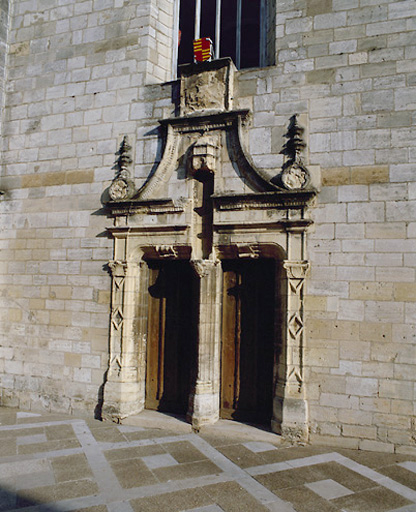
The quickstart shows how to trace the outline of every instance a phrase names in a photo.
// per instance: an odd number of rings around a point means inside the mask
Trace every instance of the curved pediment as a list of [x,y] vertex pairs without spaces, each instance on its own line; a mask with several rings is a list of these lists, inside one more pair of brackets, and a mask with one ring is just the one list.
[[[256,168],[244,147],[242,140],[243,125],[249,116],[249,110],[240,110],[203,115],[196,115],[169,119],[160,121],[166,132],[166,141],[163,156],[156,170],[134,197],[141,200],[154,198],[158,198],[158,191],[170,180],[181,165],[185,170],[187,177],[203,180],[203,171],[209,176],[225,178],[222,174],[222,165],[232,165],[236,173],[253,192],[263,192],[282,189],[269,179],[268,175]],[[222,150],[222,145],[225,141],[226,153]]]
[[301,191],[314,191],[308,170],[302,160],[301,153],[306,145],[302,140],[303,129],[297,122],[296,114],[291,118],[286,136],[288,140],[281,152],[285,155],[285,164],[277,175],[256,167],[245,145],[251,114],[248,109],[232,110],[233,96],[234,68],[231,59],[222,59],[201,65],[186,65],[181,68],[179,116],[159,121],[164,138],[163,156],[157,166],[140,189],[136,189],[127,169],[130,156],[125,154],[129,147],[124,141],[119,153],[119,170],[109,190],[110,204],[113,210],[128,202],[129,207],[143,205],[153,201],[157,202],[164,201],[166,210],[175,211],[188,202],[195,202],[195,188],[191,182],[211,183],[209,187],[204,186],[205,194],[209,188],[211,196],[252,195],[274,192],[293,192],[292,196]]

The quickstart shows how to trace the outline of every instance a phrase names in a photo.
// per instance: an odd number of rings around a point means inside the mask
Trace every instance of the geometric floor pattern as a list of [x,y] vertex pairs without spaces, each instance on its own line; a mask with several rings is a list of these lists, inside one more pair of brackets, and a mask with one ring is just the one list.
[[416,512],[416,456],[309,447],[292,447],[273,440],[262,441],[225,435],[212,429],[207,433],[180,432],[163,428],[118,425],[54,414],[36,414],[0,407],[0,511],[49,512],[67,511],[98,512],[379,512]]

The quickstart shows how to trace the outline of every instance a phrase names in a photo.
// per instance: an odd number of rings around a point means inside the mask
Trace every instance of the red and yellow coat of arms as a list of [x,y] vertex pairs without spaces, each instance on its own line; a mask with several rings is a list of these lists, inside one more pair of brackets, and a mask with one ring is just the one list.
[[193,41],[194,57],[195,62],[202,62],[211,60],[213,55],[213,44],[210,38],[205,37],[203,38],[197,39]]

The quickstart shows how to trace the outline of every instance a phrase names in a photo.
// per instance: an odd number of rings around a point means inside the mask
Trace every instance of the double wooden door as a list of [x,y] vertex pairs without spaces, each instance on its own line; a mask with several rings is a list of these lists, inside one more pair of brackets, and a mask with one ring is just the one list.
[[145,408],[181,414],[187,413],[188,400],[195,363],[196,338],[197,284],[191,268],[188,261],[175,261],[161,262],[157,261],[149,263],[150,280],[149,286],[147,355],[146,394]]
[[220,414],[222,418],[265,423],[271,420],[274,354],[275,282],[275,261],[270,259],[261,259],[253,261],[229,260],[223,262],[222,346],[221,369],[221,395]]

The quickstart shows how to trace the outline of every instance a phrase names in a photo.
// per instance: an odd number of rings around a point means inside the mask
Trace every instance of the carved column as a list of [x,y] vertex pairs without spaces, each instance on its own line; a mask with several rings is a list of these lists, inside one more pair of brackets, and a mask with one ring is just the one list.
[[304,334],[304,320],[303,301],[305,280],[310,264],[306,261],[287,261],[283,261],[283,267],[286,272],[287,283],[286,292],[287,316],[285,328],[286,332],[286,345],[282,355],[283,360],[278,369],[278,379],[272,425],[273,430],[277,431],[286,437],[296,440],[306,440],[308,436],[307,422],[308,418],[307,403],[305,399],[303,368]]
[[192,260],[191,264],[200,281],[197,362],[197,373],[195,385],[190,395],[188,417],[195,429],[204,424],[214,423],[219,417],[219,407],[220,365],[219,361],[220,325],[221,275],[220,261],[204,260]]
[[111,312],[109,368],[104,389],[103,418],[118,421],[127,416],[138,413],[143,409],[144,401],[144,378],[145,370],[139,360],[143,351],[139,348],[141,338],[138,327],[140,324],[141,318],[135,314],[137,297],[141,295],[137,289],[138,283],[142,288],[143,284],[139,278],[139,264],[116,260],[108,262],[112,275],[112,305]]

